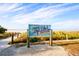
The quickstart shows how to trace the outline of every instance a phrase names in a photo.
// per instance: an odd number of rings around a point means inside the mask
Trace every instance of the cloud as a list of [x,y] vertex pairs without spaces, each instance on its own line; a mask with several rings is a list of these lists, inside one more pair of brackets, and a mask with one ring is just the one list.
[[61,29],[59,30],[79,30],[78,26],[79,28],[79,19],[74,19],[76,20],[72,19],[69,19],[71,20],[67,20],[58,22],[52,24],[53,28],[53,29],[57,30]]
[[12,11],[17,5],[18,4],[7,4],[4,3],[0,4],[0,13],[3,13]]
[[[4,16],[0,16],[0,17],[5,18],[7,18],[8,13],[7,15],[7,13],[13,12],[17,11],[16,13],[18,14],[16,15],[14,15],[8,18],[8,19],[12,18],[11,19],[10,21],[14,24],[18,24],[16,23],[24,25],[27,24],[25,25],[30,24],[50,24],[55,27],[53,28],[56,29],[54,28],[58,29],[62,29],[71,27],[74,28],[78,27],[79,23],[79,20],[75,21],[76,20],[69,20],[71,19],[67,20],[58,22],[59,21],[55,22],[51,21],[56,19],[53,18],[56,16],[58,16],[66,12],[66,11],[70,11],[78,9],[79,7],[78,5],[76,5],[65,7],[63,7],[69,4],[63,4],[53,5],[45,7],[44,7],[37,9],[36,10],[29,13],[27,13],[25,12],[24,14],[25,9],[27,12],[30,8],[31,9],[36,8],[33,6],[33,8],[32,7],[32,3],[31,5],[21,6],[18,4],[4,4],[1,6],[0,4],[0,15],[2,13],[6,13],[6,17],[4,14]],[[18,11],[21,12],[22,13],[17,13]],[[60,17],[59,19],[61,19]]]
[[74,19],[70,20],[66,20],[54,23],[53,25],[57,26],[61,26],[68,25],[66,26],[70,25],[68,26],[72,25],[75,25],[75,23],[78,27],[79,25],[79,19],[77,20],[72,20]]
[[[41,8],[31,13],[27,14],[19,14],[13,17],[13,22],[15,22],[23,24],[35,23],[45,23],[47,21],[47,22],[50,21],[51,23],[51,20],[53,20],[54,17],[59,15],[65,12],[65,11],[69,11],[73,10],[78,9],[79,6],[78,5],[74,6],[72,6],[65,8],[63,8],[61,7],[69,4],[58,4],[60,5],[45,7],[47,8]],[[60,7],[60,8],[59,9],[59,7]],[[48,19],[49,19],[49,20],[48,21]],[[51,19],[51,18],[52,18],[52,19]],[[45,21],[45,22],[44,22],[44,21]]]
[[25,7],[29,7],[27,6],[20,6],[23,4],[15,3],[1,3],[0,6],[0,14],[10,14],[10,12],[14,12],[15,13],[17,11],[23,10]]
[[[37,21],[39,19],[43,19],[41,20],[53,17],[55,15],[52,14],[54,14],[56,10],[52,9],[53,8],[59,7],[63,5],[67,5],[65,4],[59,4],[61,5],[51,6],[46,8],[42,8],[35,11],[31,13],[27,14],[19,14],[13,17],[14,21],[20,23],[24,23],[22,24],[27,23],[34,21]],[[22,8],[21,6],[20,8]],[[26,21],[26,22],[25,23],[25,21]],[[53,16],[52,16],[52,15],[53,15]]]

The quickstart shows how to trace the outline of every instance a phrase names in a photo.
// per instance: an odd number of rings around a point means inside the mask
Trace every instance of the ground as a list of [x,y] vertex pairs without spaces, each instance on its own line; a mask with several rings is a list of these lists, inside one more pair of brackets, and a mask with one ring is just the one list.
[[14,46],[16,45],[14,45],[2,50],[1,52],[0,50],[0,55],[3,56],[68,56],[67,50],[66,52],[65,49],[61,46],[49,46],[48,44],[44,44],[42,45],[31,45],[30,48],[27,48],[27,46],[20,47],[18,48]]
[[64,47],[67,52],[68,50],[68,54],[74,56],[79,56],[79,44],[68,44],[70,45],[66,45],[62,46]]

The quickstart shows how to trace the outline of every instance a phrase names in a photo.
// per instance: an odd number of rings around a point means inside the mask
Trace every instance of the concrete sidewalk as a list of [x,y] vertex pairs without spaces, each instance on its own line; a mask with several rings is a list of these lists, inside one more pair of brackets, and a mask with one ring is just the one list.
[[2,56],[68,56],[67,50],[66,52],[63,47],[59,46],[51,46],[44,44],[46,45],[33,45],[29,48],[27,48],[27,46],[22,47],[18,48],[15,48],[15,46],[10,47],[1,51],[0,54]]

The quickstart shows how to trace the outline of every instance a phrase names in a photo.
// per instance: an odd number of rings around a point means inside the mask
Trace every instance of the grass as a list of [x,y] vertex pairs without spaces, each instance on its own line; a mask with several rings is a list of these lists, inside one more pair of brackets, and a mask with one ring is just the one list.
[[3,39],[10,37],[12,35],[8,32],[4,32],[6,33],[0,34],[0,40]]
[[79,44],[79,40],[77,39],[73,40],[61,40],[53,41],[53,44],[60,45],[64,45],[75,44]]
[[[54,34],[52,35],[52,40],[54,40],[55,41],[54,44],[58,44],[58,45],[74,44],[74,43],[79,43],[79,41],[75,41],[76,39],[79,39],[79,31],[66,32],[66,31],[54,31],[52,32]],[[14,43],[26,43],[28,38],[27,38],[27,33],[26,32],[21,33],[20,36],[14,40]],[[32,37],[32,38],[30,38],[30,41],[32,43],[40,42],[40,41],[49,41],[49,37],[43,37],[42,40],[41,37]],[[70,41],[66,41],[64,42],[64,40],[66,40],[66,35],[68,35],[68,38]],[[57,40],[59,41],[56,43]],[[73,41],[70,40],[73,40]],[[62,41],[63,41],[63,42]],[[73,42],[74,41],[74,42]],[[11,42],[10,42],[11,43]]]

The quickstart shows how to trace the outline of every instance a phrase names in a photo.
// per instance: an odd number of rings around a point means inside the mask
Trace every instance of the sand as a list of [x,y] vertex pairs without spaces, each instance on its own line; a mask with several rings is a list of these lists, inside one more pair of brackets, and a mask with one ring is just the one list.
[[0,52],[0,56],[68,56],[68,52],[66,51],[65,50],[62,46],[50,46],[46,44],[44,45],[31,45],[30,49],[29,47],[28,49],[27,46],[19,47],[21,48],[16,48],[15,45],[9,47],[4,49]]
[[62,46],[64,47],[67,52],[68,50],[68,54],[71,56],[79,56],[79,44],[68,44],[70,45],[66,45]]

